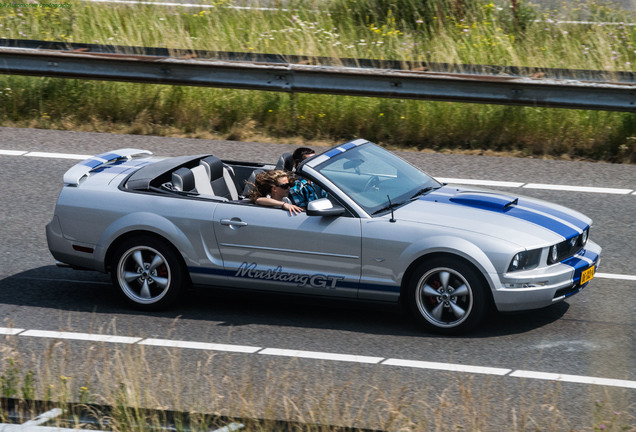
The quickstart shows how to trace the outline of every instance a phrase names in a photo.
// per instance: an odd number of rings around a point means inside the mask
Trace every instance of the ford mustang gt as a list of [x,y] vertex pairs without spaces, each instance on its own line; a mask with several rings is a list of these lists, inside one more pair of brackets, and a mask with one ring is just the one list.
[[601,248],[589,239],[592,220],[576,211],[539,200],[485,190],[445,185],[388,151],[361,138],[333,148],[302,162],[294,174],[313,182],[327,192],[327,197],[309,202],[305,212],[295,216],[278,208],[259,206],[243,198],[254,174],[262,169],[287,168],[288,155],[283,155],[278,166],[249,162],[226,161],[209,154],[159,158],[144,150],[122,149],[96,156],[75,165],[65,174],[52,221],[46,227],[49,248],[58,265],[110,273],[116,290],[134,307],[149,310],[171,307],[190,284],[400,303],[426,329],[451,335],[473,329],[489,311],[516,311],[543,308],[576,294],[591,281],[599,264]]

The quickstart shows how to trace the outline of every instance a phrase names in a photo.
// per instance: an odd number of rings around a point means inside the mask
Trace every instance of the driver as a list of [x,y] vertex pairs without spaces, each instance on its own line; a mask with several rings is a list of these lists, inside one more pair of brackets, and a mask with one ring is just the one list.
[[[321,198],[327,198],[327,193],[318,186],[314,184],[310,181],[301,177],[298,177],[296,182],[289,192],[289,199],[296,205],[303,208],[307,206],[308,202]],[[299,147],[294,152],[292,156],[294,167],[294,171],[301,162],[315,155],[315,153],[313,149],[306,147]]]

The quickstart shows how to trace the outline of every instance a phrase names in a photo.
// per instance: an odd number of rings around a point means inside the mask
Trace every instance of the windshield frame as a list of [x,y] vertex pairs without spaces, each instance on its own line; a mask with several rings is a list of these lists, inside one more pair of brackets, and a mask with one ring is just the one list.
[[[442,184],[422,170],[391,152],[366,140],[360,139],[330,149],[308,160],[298,167],[298,173],[302,176],[306,175],[319,183],[323,183],[329,189],[336,188],[369,217],[377,217],[387,213],[396,208],[409,202],[425,189],[438,189]],[[372,181],[373,177],[380,179],[374,190],[367,188],[367,184]],[[369,171],[365,172],[360,168],[365,164],[366,171],[375,166],[380,172]],[[395,170],[394,176],[388,173],[389,168]]]

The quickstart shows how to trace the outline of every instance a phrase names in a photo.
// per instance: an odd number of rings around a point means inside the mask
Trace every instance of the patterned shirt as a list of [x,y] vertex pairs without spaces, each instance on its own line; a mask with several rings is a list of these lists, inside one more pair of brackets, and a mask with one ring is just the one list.
[[316,185],[302,178],[298,180],[294,186],[290,188],[289,197],[295,205],[302,207],[306,207],[309,202],[321,198],[327,197],[327,193]]

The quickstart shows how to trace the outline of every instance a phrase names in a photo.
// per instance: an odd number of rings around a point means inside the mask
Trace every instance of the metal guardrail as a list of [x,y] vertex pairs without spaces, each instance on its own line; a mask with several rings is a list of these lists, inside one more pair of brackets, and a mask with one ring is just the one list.
[[495,104],[636,112],[636,74],[631,72],[616,72],[488,66],[484,65],[454,65],[438,63],[416,63],[362,59],[331,59],[323,57],[290,56],[187,50],[172,50],[161,48],[69,44],[57,42],[10,40],[0,40],[0,73],[8,74],[147,83],[261,90],[296,93],[313,93]]

